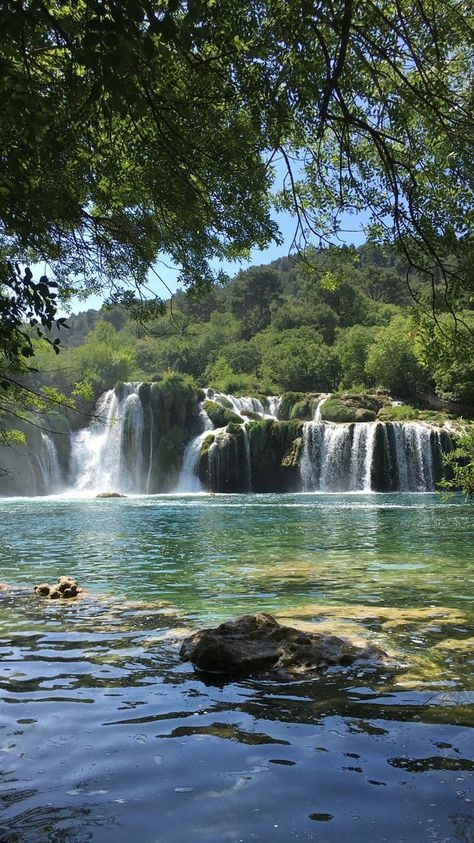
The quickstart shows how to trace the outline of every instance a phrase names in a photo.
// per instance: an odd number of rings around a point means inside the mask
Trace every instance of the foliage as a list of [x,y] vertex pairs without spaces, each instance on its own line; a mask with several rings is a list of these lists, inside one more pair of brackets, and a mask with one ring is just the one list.
[[319,334],[308,327],[304,326],[300,328],[288,329],[272,336],[272,344],[268,343],[262,353],[262,359],[261,370],[263,379],[269,382],[274,382],[284,389],[294,389],[304,392],[332,390],[337,385],[340,375],[340,363],[337,354],[332,347],[326,346]]
[[[273,161],[279,158],[286,175],[276,206],[292,210],[302,242],[313,232],[321,245],[340,231],[342,214],[365,211],[372,241],[395,243],[407,266],[415,266],[433,285],[433,302],[443,301],[472,294],[473,87],[472,82],[472,5],[465,0],[407,0],[359,3],[341,0],[310,6],[298,0],[220,0],[146,0],[81,0],[75,3],[4,0],[0,36],[2,63],[0,144],[9,154],[1,157],[0,228],[0,317],[14,357],[22,356],[27,345],[17,308],[34,327],[48,328],[56,313],[56,291],[66,301],[72,293],[109,290],[111,302],[126,304],[137,318],[155,317],[167,308],[154,294],[146,305],[147,275],[157,260],[169,255],[181,271],[182,285],[208,290],[214,276],[209,259],[238,257],[278,236],[270,216]],[[358,267],[338,251],[317,269],[327,295],[327,305],[337,312],[342,327],[363,322],[357,287],[349,284]],[[268,327],[271,309],[278,304],[277,284],[260,274],[259,284],[271,290],[255,307],[235,287],[234,313],[244,305],[250,319],[240,338]],[[402,304],[402,293],[388,294],[393,269],[368,279],[366,290],[375,303]],[[51,280],[44,273],[36,288],[17,266],[28,261],[46,263]],[[353,318],[344,294],[348,289],[353,295]],[[8,291],[13,276],[20,280],[19,289]],[[329,328],[323,340],[333,342]]]
[[[345,281],[341,294],[342,313],[338,316],[327,300],[335,293],[322,288],[302,260],[279,260],[270,266],[278,281],[278,296],[270,310],[270,323],[250,336],[245,310],[236,316],[233,288],[238,281],[240,291],[245,288],[246,271],[216,289],[200,317],[192,302],[190,317],[188,310],[189,297],[179,292],[169,304],[169,320],[151,323],[148,334],[117,308],[86,312],[70,318],[65,346],[57,361],[49,345],[33,338],[38,373],[23,372],[21,382],[36,390],[54,386],[63,394],[73,399],[84,412],[91,410],[94,399],[117,380],[160,380],[168,369],[193,378],[196,386],[210,386],[222,392],[245,395],[265,394],[339,392],[341,397],[353,395],[364,396],[379,383],[385,387],[429,390],[444,377],[453,379],[462,365],[465,377],[459,380],[459,391],[448,395],[462,395],[467,404],[474,402],[474,393],[469,394],[470,357],[459,349],[457,365],[452,362],[461,326],[448,343],[450,320],[441,319],[435,331],[419,316],[408,318],[405,310],[394,304],[382,305],[391,309],[389,321],[386,313],[372,307],[374,303],[362,289],[361,281],[373,253],[360,248],[364,270],[360,269],[357,281]],[[250,305],[252,312],[260,310],[259,296],[269,295],[264,285],[259,286],[257,269],[253,268],[251,281],[254,297]],[[289,419],[293,406],[301,397],[284,398],[280,409],[281,417]],[[353,317],[343,308],[356,301],[362,323],[352,325]],[[391,264],[392,252],[383,256],[376,252],[373,267]],[[358,405],[377,412],[381,404],[362,404]],[[361,286],[354,297],[350,292],[354,282]],[[300,408],[305,418],[312,416],[309,408]],[[471,313],[465,313],[462,320],[467,324]],[[323,341],[325,336],[334,336],[331,343]]]
[[411,393],[427,379],[416,353],[414,343],[414,331],[412,323],[400,316],[396,316],[386,327],[379,329],[372,344],[368,350],[365,368],[366,374],[373,384],[385,387],[396,395],[406,396]]
[[460,491],[470,497],[474,497],[474,424],[470,424],[458,438],[454,450],[448,453],[444,457],[444,462],[449,471],[449,477],[443,480],[438,484],[441,489],[448,491]]
[[474,397],[474,358],[470,344],[474,331],[474,315],[471,311],[459,312],[456,322],[447,316],[440,317],[435,325],[429,323],[426,317],[420,315],[419,320],[420,339],[419,337],[420,355],[426,366],[432,371],[437,393],[443,398],[472,404]]
[[343,374],[341,382],[343,386],[349,386],[353,384],[363,384],[366,373],[365,369],[369,347],[373,343],[376,331],[373,327],[367,327],[360,325],[355,325],[338,333],[336,349],[341,365]]
[[224,356],[219,356],[215,362],[207,367],[204,374],[204,381],[210,386],[225,393],[244,393],[252,390],[255,385],[255,380],[247,375],[235,372]]
[[403,404],[398,405],[388,405],[384,407],[379,411],[378,416],[381,421],[388,421],[397,422],[413,420],[419,418],[420,413],[417,409],[409,405]]

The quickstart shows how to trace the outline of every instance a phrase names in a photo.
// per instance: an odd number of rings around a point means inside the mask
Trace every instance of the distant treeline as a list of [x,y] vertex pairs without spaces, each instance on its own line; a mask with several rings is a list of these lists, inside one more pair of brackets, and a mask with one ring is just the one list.
[[447,399],[472,404],[474,400],[474,362],[463,340],[474,327],[473,309],[461,311],[456,322],[448,313],[434,321],[430,312],[433,288],[412,274],[407,282],[406,268],[394,254],[367,244],[357,249],[344,248],[313,254],[310,263],[299,258],[285,258],[239,272],[233,279],[199,294],[179,292],[166,305],[166,315],[145,326],[131,320],[127,312],[117,307],[90,310],[68,317],[69,330],[61,330],[62,352],[56,359],[45,343],[37,342],[37,374],[31,378],[45,386],[54,386],[67,395],[75,392],[93,398],[117,381],[157,379],[169,369],[193,379],[197,386],[209,385],[223,391],[244,394],[259,392],[270,394],[289,390],[313,392],[383,387],[405,399],[417,391],[430,392]]

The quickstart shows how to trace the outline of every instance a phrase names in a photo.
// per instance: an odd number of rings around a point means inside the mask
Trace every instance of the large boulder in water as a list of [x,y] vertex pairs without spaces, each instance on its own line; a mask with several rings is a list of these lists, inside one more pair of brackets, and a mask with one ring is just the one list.
[[320,670],[331,665],[350,665],[359,660],[364,660],[386,666],[389,661],[387,654],[375,645],[359,646],[350,641],[331,635],[305,632],[279,624],[270,614],[258,613],[224,623],[215,628],[206,628],[193,634],[183,642],[180,652],[181,659],[192,662],[199,670],[222,674],[243,676],[275,670],[287,673],[297,673]]

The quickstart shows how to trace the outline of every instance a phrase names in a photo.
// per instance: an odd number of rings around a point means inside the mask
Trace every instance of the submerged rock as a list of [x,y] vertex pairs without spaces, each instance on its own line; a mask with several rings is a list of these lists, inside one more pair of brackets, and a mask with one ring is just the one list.
[[96,498],[123,498],[127,497],[126,495],[118,492],[112,491],[106,491],[96,494]]
[[327,634],[306,632],[287,626],[280,625],[270,614],[258,613],[224,623],[215,628],[206,628],[195,633],[183,642],[180,652],[181,659],[191,661],[198,670],[231,675],[249,675],[276,669],[288,673],[297,673],[319,670],[331,665],[350,665],[359,660],[364,660],[386,666],[390,660],[386,653],[375,645],[358,646],[349,640]]
[[42,583],[34,587],[34,592],[39,596],[46,597],[49,599],[68,599],[79,596],[83,596],[85,593],[74,578],[67,576],[60,576],[56,584],[50,585],[47,583]]

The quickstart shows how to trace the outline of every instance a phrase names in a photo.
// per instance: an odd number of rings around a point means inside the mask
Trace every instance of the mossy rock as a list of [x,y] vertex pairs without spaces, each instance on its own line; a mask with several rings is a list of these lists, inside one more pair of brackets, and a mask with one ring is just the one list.
[[283,456],[281,463],[283,468],[297,468],[300,462],[303,445],[303,438],[299,436],[294,439],[290,449]]
[[339,398],[330,398],[321,406],[321,416],[322,420],[337,423],[345,423],[354,422],[356,419],[356,411],[354,407],[349,406]]
[[269,409],[269,401],[268,396],[262,393],[257,393],[254,397],[261,402],[262,405],[266,413]]
[[307,396],[295,402],[290,411],[290,420],[294,419],[305,420],[312,420],[314,412],[313,406],[315,400]]
[[114,386],[114,391],[117,397],[118,401],[121,401],[123,397],[124,393],[124,382],[120,381],[117,381]]
[[224,427],[230,423],[239,424],[243,423],[244,419],[233,411],[228,409],[220,404],[210,400],[206,400],[203,405],[205,410],[215,427]]
[[243,435],[243,431],[241,425],[234,422],[229,422],[227,426],[226,427],[226,432],[238,437],[242,437]]
[[211,446],[215,442],[215,437],[212,433],[202,441],[199,452],[199,459],[206,456]]
[[338,396],[345,404],[354,408],[355,409],[362,409],[371,410],[376,413],[389,401],[388,396],[380,394],[368,393],[357,393],[345,392]]
[[375,411],[368,409],[358,408],[355,412],[355,422],[372,422],[377,419],[377,415]]
[[220,394],[219,399],[216,403],[217,403],[221,405],[225,408],[231,411],[235,412],[233,406],[232,402],[227,398],[224,395]]
[[[144,423],[142,438],[142,451],[144,458],[140,471],[142,478],[148,478],[147,489],[150,493],[169,491],[175,487],[182,465],[184,450],[190,438],[197,432],[199,415],[198,393],[191,379],[174,372],[166,372],[160,380],[153,383],[142,383],[139,388],[139,396],[143,407]],[[149,455],[151,455],[151,467],[149,463]]]
[[301,392],[286,392],[281,395],[279,410],[279,419],[284,420],[289,420],[293,406],[298,402],[306,399],[306,394]]
[[302,442],[295,441],[301,439],[302,423],[296,419],[289,421],[279,421],[271,419],[263,419],[257,422],[253,422],[248,425],[248,431],[250,448],[253,490],[258,492],[273,491],[299,491],[301,487],[301,480],[298,465],[301,453]]

